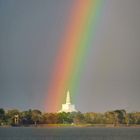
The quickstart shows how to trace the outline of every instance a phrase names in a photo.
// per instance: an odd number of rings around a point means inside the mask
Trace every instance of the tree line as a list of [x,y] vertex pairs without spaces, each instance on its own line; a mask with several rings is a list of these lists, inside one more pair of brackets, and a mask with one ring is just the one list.
[[0,125],[13,125],[11,126],[17,125],[24,126],[42,124],[112,124],[115,126],[122,124],[128,125],[135,124],[140,124],[140,112],[134,112],[128,113],[124,110],[118,110],[110,111],[103,113],[98,113],[90,112],[86,113],[76,112],[68,113],[64,112],[58,113],[43,113],[39,110],[35,109],[35,110],[28,109],[30,110],[24,111],[20,111],[16,109],[8,110],[6,111],[2,108],[0,108]]

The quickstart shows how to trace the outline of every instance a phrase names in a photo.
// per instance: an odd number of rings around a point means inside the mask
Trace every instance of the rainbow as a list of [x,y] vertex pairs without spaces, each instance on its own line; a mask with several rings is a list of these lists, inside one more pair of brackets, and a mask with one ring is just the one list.
[[66,90],[69,89],[72,94],[76,96],[76,90],[81,76],[84,63],[86,56],[88,53],[89,48],[93,46],[90,45],[94,38],[94,37],[96,33],[97,24],[100,16],[99,17],[102,8],[103,2],[103,0],[76,0],[73,4],[69,17],[69,21],[67,26],[66,26],[64,38],[61,40],[59,45],[60,47],[57,58],[56,57],[56,62],[54,66],[54,70],[52,73],[52,78],[49,85],[47,93],[46,110],[46,111],[51,112],[55,112],[59,110],[66,93]]

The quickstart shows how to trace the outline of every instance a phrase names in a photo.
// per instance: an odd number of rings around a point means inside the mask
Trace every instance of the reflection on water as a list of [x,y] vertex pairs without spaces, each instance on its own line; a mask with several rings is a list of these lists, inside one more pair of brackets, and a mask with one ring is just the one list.
[[21,128],[15,127],[17,128],[0,128],[0,140],[140,140],[140,128]]

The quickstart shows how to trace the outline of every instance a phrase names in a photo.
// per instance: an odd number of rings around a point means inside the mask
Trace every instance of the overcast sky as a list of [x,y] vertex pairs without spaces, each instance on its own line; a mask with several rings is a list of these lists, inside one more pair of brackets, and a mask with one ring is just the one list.
[[[60,40],[68,21],[69,16],[69,12],[73,5],[74,0],[0,0],[0,108],[7,108],[5,109],[15,108],[24,110],[38,108],[36,109],[46,110],[44,105],[46,94],[44,91],[48,86],[52,77],[50,73],[52,72],[55,59],[58,53]],[[77,95],[74,100],[77,109],[83,112],[93,111],[94,112],[102,112],[115,109],[125,109],[129,111],[140,111],[140,7],[140,0],[104,0],[104,3],[98,26],[93,43],[93,47],[91,47],[86,59],[84,68],[77,92]]]

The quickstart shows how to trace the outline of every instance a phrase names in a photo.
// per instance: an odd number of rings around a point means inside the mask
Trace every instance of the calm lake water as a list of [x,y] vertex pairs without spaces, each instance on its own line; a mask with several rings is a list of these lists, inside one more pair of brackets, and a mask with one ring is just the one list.
[[15,127],[17,128],[0,128],[0,140],[140,140],[140,128],[21,128]]

